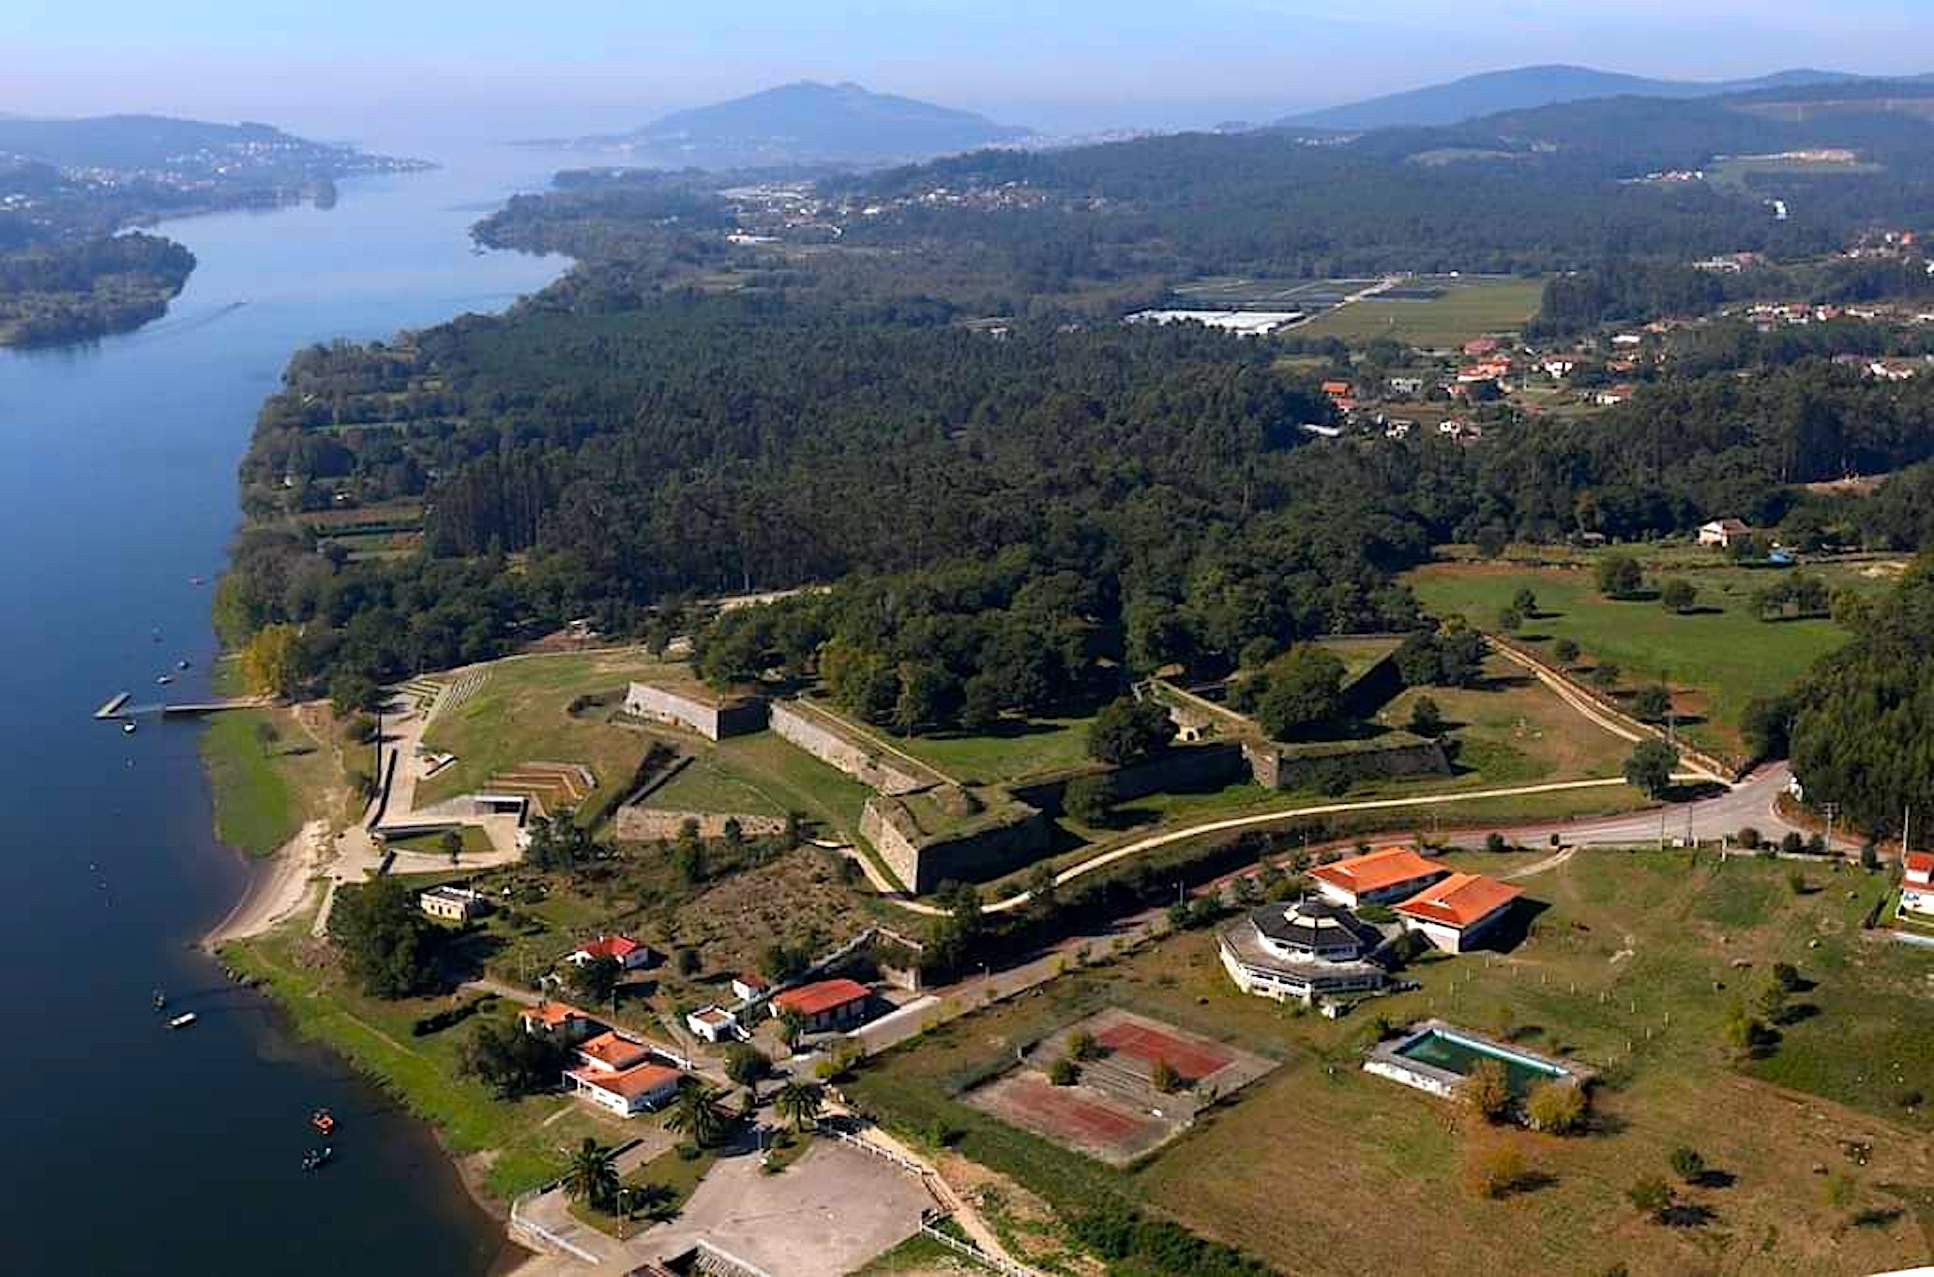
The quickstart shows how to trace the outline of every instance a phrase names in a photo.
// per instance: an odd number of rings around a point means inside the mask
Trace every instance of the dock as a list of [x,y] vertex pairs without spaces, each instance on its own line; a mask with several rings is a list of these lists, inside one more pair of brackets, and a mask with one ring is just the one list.
[[130,698],[130,693],[124,691],[116,694],[98,708],[94,713],[93,718],[101,720],[113,719],[120,716],[120,712]]
[[226,711],[264,708],[275,704],[275,698],[266,696],[230,698],[203,702],[162,704],[159,711],[165,716],[185,716],[202,715]]

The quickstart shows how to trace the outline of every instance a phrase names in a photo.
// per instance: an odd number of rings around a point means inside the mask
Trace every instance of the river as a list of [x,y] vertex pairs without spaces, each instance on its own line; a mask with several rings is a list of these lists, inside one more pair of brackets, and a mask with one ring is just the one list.
[[[89,716],[112,692],[130,691],[136,704],[158,700],[157,676],[188,659],[170,697],[203,694],[214,649],[208,593],[238,519],[235,473],[258,409],[296,347],[336,337],[375,338],[465,312],[497,310],[557,275],[559,260],[469,251],[466,226],[512,191],[541,185],[551,156],[473,148],[437,172],[343,181],[336,206],[219,215],[170,223],[164,231],[196,252],[200,264],[167,316],[142,330],[80,347],[0,356],[0,750],[8,785],[0,858],[0,1113],[0,1207],[8,1272],[482,1274],[507,1258],[501,1229],[469,1201],[430,1133],[323,1051],[293,1039],[264,998],[232,985],[193,945],[239,898],[247,872],[238,854],[214,842],[194,723],[145,720],[135,736]],[[315,1175],[301,1172],[309,1112],[323,1104],[343,1118],[335,1162]],[[170,1033],[149,1004],[156,987],[200,1020]]]

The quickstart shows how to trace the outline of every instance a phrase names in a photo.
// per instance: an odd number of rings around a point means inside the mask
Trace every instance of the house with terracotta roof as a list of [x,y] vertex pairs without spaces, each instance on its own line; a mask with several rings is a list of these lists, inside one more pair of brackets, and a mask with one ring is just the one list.
[[1474,947],[1507,915],[1522,892],[1519,888],[1482,875],[1455,872],[1393,907],[1405,929],[1421,933],[1443,952],[1457,954]]
[[546,1000],[524,1009],[519,1016],[525,1031],[535,1036],[550,1037],[567,1045],[572,1045],[588,1037],[600,1027],[599,1023],[587,1014],[567,1004]]
[[1369,904],[1385,904],[1408,898],[1448,875],[1450,871],[1408,848],[1392,847],[1314,867],[1308,874],[1325,898],[1352,909]]
[[600,936],[566,955],[565,961],[581,967],[590,962],[609,957],[618,962],[622,970],[642,969],[654,965],[658,956],[650,947],[622,934]]
[[1750,537],[1754,530],[1739,518],[1727,517],[1712,520],[1700,526],[1697,534],[1698,544],[1702,546],[1728,548],[1737,541]]
[[1904,857],[1904,874],[1900,909],[1934,916],[1934,852],[1908,852]]
[[788,1012],[800,1017],[805,1032],[817,1032],[846,1027],[863,1019],[872,994],[866,986],[846,977],[814,982],[783,991],[771,999],[772,1014],[776,1017]]
[[644,1045],[607,1030],[584,1041],[577,1046],[575,1053],[585,1067],[608,1073],[618,1073],[650,1060],[653,1053]]
[[618,1072],[587,1066],[566,1071],[564,1075],[565,1088],[625,1119],[661,1107],[676,1096],[683,1076],[678,1069],[647,1061]]

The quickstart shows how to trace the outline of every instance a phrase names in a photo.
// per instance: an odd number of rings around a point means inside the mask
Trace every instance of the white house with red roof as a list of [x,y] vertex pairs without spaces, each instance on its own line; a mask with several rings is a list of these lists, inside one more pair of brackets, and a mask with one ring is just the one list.
[[563,1075],[566,1088],[583,1098],[625,1118],[660,1108],[676,1096],[683,1076],[678,1069],[653,1062],[644,1062],[622,1070],[609,1070],[588,1065],[567,1071]]
[[1523,894],[1519,888],[1482,875],[1454,872],[1393,907],[1405,929],[1423,934],[1438,948],[1453,955],[1474,947],[1508,914],[1515,901]]
[[1425,858],[1409,848],[1392,847],[1314,867],[1308,874],[1325,898],[1352,909],[1369,904],[1385,904],[1408,898],[1449,874],[1449,870]]
[[777,994],[770,1001],[773,1016],[778,1017],[789,1012],[799,1017],[805,1032],[817,1032],[846,1027],[863,1019],[872,994],[866,986],[848,978],[835,978],[802,985]]
[[1908,852],[1904,857],[1904,874],[1900,909],[1934,916],[1934,852]]
[[526,1032],[535,1036],[550,1037],[567,1045],[571,1045],[591,1035],[598,1026],[598,1022],[582,1011],[563,1003],[546,1000],[526,1008],[520,1012],[520,1019]]
[[623,934],[602,935],[578,948],[566,956],[565,961],[581,967],[588,963],[607,957],[617,961],[622,969],[631,970],[647,968],[655,963],[657,956],[649,947]]

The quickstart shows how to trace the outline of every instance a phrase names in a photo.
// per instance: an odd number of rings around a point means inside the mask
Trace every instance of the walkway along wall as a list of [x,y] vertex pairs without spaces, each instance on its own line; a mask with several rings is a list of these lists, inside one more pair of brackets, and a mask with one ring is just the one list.
[[939,779],[899,760],[877,754],[839,731],[809,707],[793,700],[772,703],[769,714],[769,725],[776,733],[800,749],[885,795],[900,795],[931,787]]

